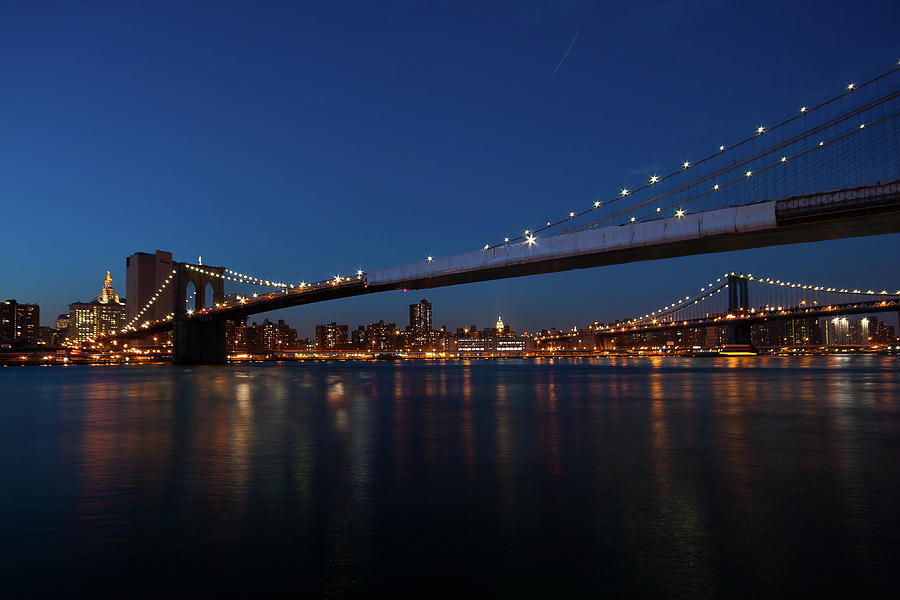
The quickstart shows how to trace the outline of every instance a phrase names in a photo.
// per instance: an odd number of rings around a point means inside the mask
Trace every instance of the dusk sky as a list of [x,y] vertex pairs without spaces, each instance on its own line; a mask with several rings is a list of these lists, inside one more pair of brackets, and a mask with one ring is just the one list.
[[[197,261],[284,281],[314,280],[475,249],[550,216],[580,209],[600,194],[642,184],[648,172],[673,166],[724,141],[741,139],[756,127],[889,69],[900,59],[900,3],[894,2],[503,2],[326,2],[318,3],[6,2],[0,8],[0,172],[4,255],[0,268],[0,297],[41,304],[41,324],[51,325],[68,303],[97,296],[108,268],[120,294],[125,295],[125,257],[137,251],[171,250],[177,260]],[[287,319],[307,338],[315,324],[334,320],[354,326],[382,319],[407,324],[407,305],[425,296],[434,303],[434,324],[490,326],[499,311],[516,331],[586,324],[646,312],[730,269],[804,282],[895,289],[900,286],[900,234],[637,263],[433,290],[387,293],[254,316]]]

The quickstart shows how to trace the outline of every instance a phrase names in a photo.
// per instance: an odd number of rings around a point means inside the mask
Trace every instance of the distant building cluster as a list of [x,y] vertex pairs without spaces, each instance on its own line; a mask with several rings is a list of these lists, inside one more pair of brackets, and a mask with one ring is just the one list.
[[[406,354],[448,353],[458,356],[513,356],[525,353],[655,351],[722,347],[729,344],[728,322],[668,324],[658,327],[634,328],[622,323],[603,324],[595,322],[582,329],[558,330],[553,328],[519,335],[499,316],[493,326],[479,328],[474,324],[451,331],[445,326],[434,328],[433,304],[425,298],[409,306],[407,326],[381,320],[352,328],[335,322],[316,325],[313,338],[299,339],[297,331],[282,320],[257,322],[225,321],[227,351],[252,355],[283,352]],[[40,326],[40,306],[9,299],[0,304],[0,348],[16,348],[31,345],[99,348],[98,339],[119,331],[136,318],[150,321],[163,319],[173,310],[172,286],[165,286],[174,269],[171,252],[157,251],[153,254],[137,252],[126,259],[126,299],[115,292],[111,275],[108,270],[99,294],[88,302],[72,302],[67,313],[58,315],[53,328]],[[896,329],[873,316],[838,316],[832,318],[806,317],[772,319],[749,325],[750,344],[757,349],[844,347],[858,347],[897,344]],[[151,339],[127,341],[133,346],[163,348],[172,345],[172,333],[158,333]],[[226,302],[243,299],[234,294],[225,297]]]
[[316,325],[314,339],[297,339],[297,332],[282,322],[272,323],[267,320],[261,324],[243,325],[229,324],[226,335],[226,342],[231,352],[273,352],[280,351],[351,352],[355,351],[373,353],[414,352],[450,352],[475,355],[523,352],[530,347],[529,338],[516,336],[515,332],[499,318],[495,326],[479,330],[475,325],[449,332],[445,325],[436,330],[433,325],[433,305],[425,298],[409,306],[409,324],[401,329],[395,323],[382,320],[351,330],[348,325],[335,322]]

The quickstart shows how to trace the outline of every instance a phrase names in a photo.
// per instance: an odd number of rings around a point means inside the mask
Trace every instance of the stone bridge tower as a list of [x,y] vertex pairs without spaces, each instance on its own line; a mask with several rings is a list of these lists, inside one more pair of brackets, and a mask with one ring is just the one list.
[[[226,362],[226,328],[224,320],[215,319],[208,315],[195,315],[188,319],[189,312],[196,312],[206,306],[207,283],[212,287],[212,304],[224,302],[224,276],[225,268],[205,265],[173,262],[173,266],[176,272],[173,299],[173,362],[177,364],[221,364]],[[186,294],[189,283],[193,283],[196,293],[193,306],[188,306]]]

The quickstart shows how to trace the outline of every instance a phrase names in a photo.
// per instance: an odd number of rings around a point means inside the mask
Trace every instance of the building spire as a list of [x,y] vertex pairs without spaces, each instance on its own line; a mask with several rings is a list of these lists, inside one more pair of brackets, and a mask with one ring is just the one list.
[[117,304],[120,303],[119,297],[115,292],[113,286],[111,273],[108,269],[106,272],[106,277],[100,295],[97,297],[97,301],[103,304],[107,304],[113,302]]

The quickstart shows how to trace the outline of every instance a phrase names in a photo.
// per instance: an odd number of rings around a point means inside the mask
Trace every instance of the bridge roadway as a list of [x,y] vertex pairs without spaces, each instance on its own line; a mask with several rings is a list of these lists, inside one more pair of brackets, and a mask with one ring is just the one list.
[[[295,306],[399,289],[423,289],[632,262],[777,245],[900,232],[900,180],[888,184],[851,188],[733,207],[638,223],[592,229],[466,253],[377,270],[364,275],[283,290],[197,312],[185,320],[242,320],[250,315]],[[136,337],[172,328],[172,321],[164,321],[128,334],[119,334],[119,338]]]

